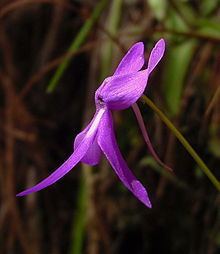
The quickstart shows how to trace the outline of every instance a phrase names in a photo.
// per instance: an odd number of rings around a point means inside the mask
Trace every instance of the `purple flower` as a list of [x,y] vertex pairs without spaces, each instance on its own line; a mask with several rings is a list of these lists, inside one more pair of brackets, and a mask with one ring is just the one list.
[[111,110],[122,110],[128,108],[138,100],[143,93],[147,85],[148,77],[163,56],[165,48],[165,43],[163,39],[160,39],[151,52],[147,69],[141,70],[144,64],[144,46],[142,42],[139,42],[133,45],[121,61],[113,75],[105,79],[101,85],[97,90],[95,94],[96,113],[91,121],[85,129],[76,136],[74,143],[74,151],[70,156],[63,164],[44,180],[32,187],[16,195],[19,196],[23,196],[43,189],[55,183],[72,169],[75,165],[81,161],[90,165],[95,165],[99,163],[102,154],[104,154],[119,178],[122,182],[134,195],[137,198],[147,206],[152,207],[146,190],[142,184],[138,181],[128,167],[122,156],[116,141]]

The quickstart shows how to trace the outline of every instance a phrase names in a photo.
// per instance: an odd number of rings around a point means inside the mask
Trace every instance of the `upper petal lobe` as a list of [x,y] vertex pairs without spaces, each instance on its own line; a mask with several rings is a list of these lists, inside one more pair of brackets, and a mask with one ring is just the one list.
[[96,105],[100,101],[106,104],[109,109],[114,110],[121,110],[125,109],[129,107],[138,100],[143,93],[147,85],[149,75],[160,61],[164,53],[165,47],[165,43],[163,39],[160,39],[156,44],[152,50],[149,59],[148,64],[148,68],[144,70],[140,70],[143,65],[143,61],[141,60],[143,55],[143,44],[138,43],[134,45],[122,60],[115,72],[114,75],[105,79],[102,84],[97,90],[95,95]]
[[136,72],[140,70],[143,67],[144,63],[144,44],[141,42],[137,42],[139,43],[135,43],[129,50],[123,58],[119,64],[116,70],[113,75],[122,75]]
[[160,39],[155,45],[151,52],[148,63],[148,69],[150,74],[159,62],[163,56],[164,55],[165,47],[165,41],[162,39]]
[[106,105],[109,109],[118,110],[120,110],[125,109],[129,107],[138,100],[138,99],[143,93],[146,87],[148,78],[148,70],[144,70],[136,73],[129,74],[118,76],[114,76],[110,79],[108,81],[102,88],[103,89],[98,89],[96,92],[96,104],[98,98],[101,98]]

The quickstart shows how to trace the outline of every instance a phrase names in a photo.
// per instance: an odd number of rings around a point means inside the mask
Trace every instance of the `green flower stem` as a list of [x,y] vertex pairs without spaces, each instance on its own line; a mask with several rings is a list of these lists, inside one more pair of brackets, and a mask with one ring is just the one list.
[[[102,12],[104,8],[108,2],[107,0],[101,0],[96,6],[91,16],[84,24],[80,30],[77,35],[73,40],[68,50],[67,49],[67,54],[74,53],[82,44],[84,42],[93,26],[98,19]],[[51,79],[48,85],[47,90],[48,93],[53,92],[56,87],[57,86],[59,81],[70,62],[71,58],[69,57],[68,57],[64,59],[64,60],[59,66],[54,74]]]
[[143,94],[141,98],[144,103],[145,103],[154,111],[172,132],[180,142],[185,148],[192,157],[196,162],[202,170],[207,176],[219,192],[220,190],[220,183],[212,173],[211,171],[206,165],[196,152],[189,143],[180,132],[171,122],[164,114],[148,97],[144,95]]

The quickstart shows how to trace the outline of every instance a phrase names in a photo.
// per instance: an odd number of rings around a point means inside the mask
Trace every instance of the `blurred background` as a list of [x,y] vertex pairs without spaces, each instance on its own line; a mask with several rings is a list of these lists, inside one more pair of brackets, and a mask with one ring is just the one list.
[[0,254],[64,254],[95,254],[166,253],[215,254],[220,253],[220,197],[217,191],[172,133],[146,104],[138,103],[140,107],[154,147],[162,159],[175,170],[173,176],[158,165],[150,155],[141,135],[134,115],[131,109],[114,113],[114,122],[119,146],[130,168],[148,189],[153,206],[151,210],[144,206],[122,185],[105,159],[97,167],[89,167],[80,163],[66,176],[56,184],[42,191],[23,198],[16,198],[16,193],[37,183],[61,164],[71,154],[74,138],[91,118],[95,110],[94,93],[104,78],[111,75],[126,50],[136,41],[143,41],[146,48],[145,57],[148,58],[150,50],[158,39],[162,37],[166,40],[166,52],[161,62],[152,74],[148,83],[147,94],[183,134],[211,169],[219,180],[220,176],[220,0],[98,0],[21,0],[17,1],[0,0],[0,198]]

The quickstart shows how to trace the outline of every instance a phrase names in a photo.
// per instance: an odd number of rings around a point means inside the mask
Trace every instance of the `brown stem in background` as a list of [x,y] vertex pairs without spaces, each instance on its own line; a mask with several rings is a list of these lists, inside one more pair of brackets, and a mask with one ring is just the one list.
[[[0,26],[1,35],[0,38],[0,48],[2,53],[5,72],[1,71],[0,74],[0,80],[5,96],[5,121],[3,121],[2,130],[5,134],[0,136],[2,136],[5,142],[5,163],[4,167],[7,171],[3,174],[1,174],[1,179],[3,182],[2,195],[4,198],[3,206],[0,210],[3,213],[2,208],[5,208],[5,215],[6,219],[9,223],[5,226],[7,229],[8,238],[7,242],[8,250],[15,251],[15,246],[17,245],[16,240],[20,243],[22,252],[26,254],[36,253],[32,241],[32,247],[29,246],[29,241],[33,237],[28,237],[19,212],[19,208],[17,203],[15,185],[16,187],[15,176],[15,159],[16,153],[14,148],[17,138],[25,139],[26,142],[29,134],[21,129],[17,129],[16,125],[20,126],[18,122],[22,122],[23,125],[31,121],[22,102],[18,100],[15,90],[15,85],[13,82],[13,78],[15,79],[18,74],[13,62],[13,53],[11,44],[5,31],[3,26]],[[30,137],[32,136],[33,140],[35,139],[34,135],[30,134]]]
[[42,46],[39,54],[36,60],[37,65],[40,66],[45,66],[43,65],[47,62],[51,55],[56,45],[57,38],[60,28],[64,13],[64,6],[61,4],[67,4],[65,0],[57,0],[57,4],[59,1],[59,5],[54,5],[53,7],[53,11],[50,26],[49,24],[48,29]]
[[188,27],[192,27],[194,25],[190,23],[187,17],[186,18],[183,12],[179,7],[174,0],[168,0],[168,1],[170,5],[176,12],[179,16],[185,23]]
[[196,61],[195,62],[193,67],[192,65],[193,70],[187,82],[184,90],[183,93],[181,101],[181,110],[184,112],[185,109],[188,104],[188,102],[190,98],[193,94],[195,89],[196,81],[196,80],[202,72],[205,67],[207,64],[210,58],[211,53],[213,49],[213,45],[211,43],[206,43],[202,48],[201,47],[200,54],[195,57],[199,57],[200,58]]
[[107,36],[109,40],[110,39],[113,42],[120,48],[121,52],[125,54],[127,52],[127,48],[125,47],[123,43],[122,44],[119,38],[121,37],[119,37],[114,35],[107,30],[102,24],[98,24],[98,26],[101,32]]
[[14,137],[11,133],[13,129],[13,111],[12,102],[14,98],[13,86],[10,79],[4,74],[0,73],[0,80],[3,86],[5,93],[5,122],[6,128],[10,131],[5,133],[5,168],[7,168],[7,171],[5,183],[5,192],[4,194],[6,198],[8,211],[11,219],[11,223],[12,231],[16,232],[18,238],[22,247],[24,253],[27,254],[33,253],[28,242],[28,239],[21,221],[15,195],[16,194],[15,187],[14,164],[14,149],[15,141]]
[[219,87],[217,89],[214,93],[214,94],[209,103],[206,110],[204,116],[206,120],[209,116],[215,105],[216,105],[220,98],[220,84],[219,82]]
[[[169,34],[183,36],[187,38],[193,38],[198,39],[201,41],[205,41],[218,44],[220,42],[220,38],[216,37],[212,36],[214,37],[195,31],[197,30],[185,31],[180,31],[173,29],[169,29],[165,27],[161,28],[156,27],[152,30],[151,28],[144,29],[143,31],[138,31],[138,33],[142,32],[149,35],[149,37],[150,37],[156,33]],[[126,36],[133,36],[137,34],[137,32],[123,32],[119,33],[120,38],[121,37]]]
[[36,83],[40,82],[44,77],[44,76],[59,65],[65,58],[69,58],[70,57],[75,56],[83,52],[85,52],[89,50],[95,46],[96,44],[96,42],[91,42],[87,44],[86,44],[77,51],[73,53],[69,54],[65,54],[52,60],[44,66],[35,74],[31,76],[20,92],[18,96],[19,100],[25,99],[23,98],[26,97]]
[[70,9],[74,9],[74,7],[68,3],[57,0],[16,0],[18,1],[13,1],[10,3],[4,6],[0,6],[0,19],[11,13],[11,12],[23,7],[27,5],[34,4],[48,4],[57,5],[64,8]]
[[[170,165],[175,169],[174,165],[175,155],[174,157],[175,152],[174,151],[176,143],[176,139],[173,133],[169,132],[168,137],[166,150],[165,159],[165,163]],[[159,199],[162,198],[165,189],[168,182],[167,178],[163,176],[161,176],[159,182],[156,193],[156,195]],[[177,126],[177,121],[174,122],[175,126]]]

